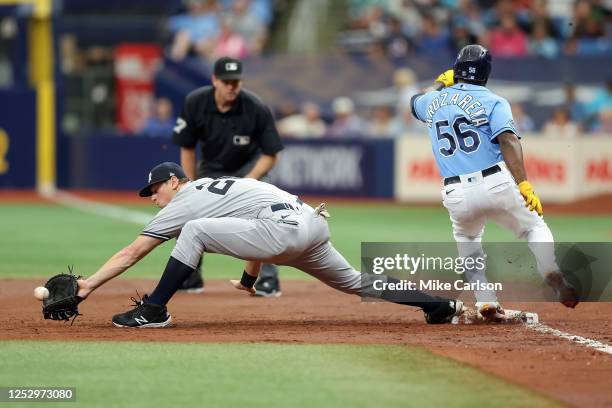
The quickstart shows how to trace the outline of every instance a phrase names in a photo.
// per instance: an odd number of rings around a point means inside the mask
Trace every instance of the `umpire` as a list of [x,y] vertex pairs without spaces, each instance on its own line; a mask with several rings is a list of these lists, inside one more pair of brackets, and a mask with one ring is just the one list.
[[[274,166],[283,147],[277,130],[271,112],[255,94],[242,88],[242,61],[224,56],[215,62],[211,86],[205,86],[197,89],[188,95],[174,129],[173,142],[181,147],[181,164],[187,176],[192,180],[203,177],[216,178],[228,176],[263,179]],[[273,265],[264,265],[255,287],[257,295],[269,297],[280,296],[277,266]],[[203,292],[203,281],[200,267],[183,284],[182,289],[194,293]],[[196,146],[199,141],[201,148],[201,160],[196,163]]]

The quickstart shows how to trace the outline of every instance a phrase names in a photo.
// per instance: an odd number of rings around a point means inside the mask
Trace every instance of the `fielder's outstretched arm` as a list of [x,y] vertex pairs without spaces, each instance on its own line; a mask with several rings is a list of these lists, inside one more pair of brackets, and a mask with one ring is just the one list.
[[95,273],[90,277],[86,279],[80,279],[78,282],[79,287],[78,296],[85,298],[92,292],[103,284],[121,274],[135,264],[160,244],[165,241],[147,236],[140,235],[129,245],[119,251],[114,255]]

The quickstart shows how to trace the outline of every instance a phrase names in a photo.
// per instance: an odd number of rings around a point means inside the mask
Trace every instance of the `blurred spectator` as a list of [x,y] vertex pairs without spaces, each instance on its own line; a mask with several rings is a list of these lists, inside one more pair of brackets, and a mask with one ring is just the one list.
[[527,38],[524,32],[518,27],[515,16],[512,14],[505,14],[501,16],[501,28],[494,30],[491,34],[489,48],[492,54],[499,57],[506,57],[523,56],[527,55]]
[[173,114],[173,108],[169,99],[161,97],[154,102],[152,115],[145,124],[141,132],[143,136],[152,137],[170,138],[173,134],[173,130],[176,119]]
[[420,91],[417,82],[417,77],[413,70],[406,68],[400,68],[395,71],[393,75],[393,82],[398,94],[397,112],[401,112],[405,109],[410,108],[410,103],[412,96]]
[[371,29],[378,30],[372,25],[378,25],[382,24],[383,7],[386,5],[386,0],[348,0],[349,4],[349,15],[353,28],[362,29]]
[[546,123],[543,129],[543,136],[546,137],[556,139],[562,139],[573,138],[578,135],[578,126],[570,120],[570,114],[567,108],[561,107],[554,110],[551,120]]
[[601,134],[607,136],[612,136],[612,108],[607,108],[600,113],[600,121],[595,127],[593,131],[596,133]]
[[354,29],[366,31],[371,39],[374,46],[374,51],[378,52],[384,48],[384,39],[389,35],[389,29],[386,22],[384,10],[382,6],[374,3],[364,2],[364,4],[360,4],[354,14],[356,17],[351,22],[351,27]]
[[539,56],[550,59],[556,58],[559,52],[557,43],[549,34],[547,26],[544,22],[539,22],[534,25],[533,30],[532,37],[529,44],[529,50],[531,55]]
[[430,15],[423,16],[422,28],[422,32],[418,40],[418,48],[420,53],[431,55],[443,55],[451,51],[451,39],[448,30],[440,25],[435,21],[434,17]]
[[[470,37],[476,38],[483,34],[486,31],[486,27],[483,21],[482,15],[477,3],[472,0],[461,0],[458,6],[458,10],[452,14],[451,22],[454,27],[465,27]],[[469,42],[474,43],[475,41]]]
[[550,14],[552,18],[554,18],[569,21],[573,14],[573,6],[576,0],[551,0],[547,2],[547,10]]
[[488,28],[501,27],[503,16],[510,15],[515,16],[517,11],[513,0],[495,0],[486,4],[479,0],[479,4],[482,11],[482,19]]
[[228,57],[236,59],[243,59],[248,56],[248,52],[246,40],[241,35],[237,33],[230,27],[225,19],[221,19],[219,35],[202,45],[202,51],[209,60],[216,60],[222,57]]
[[570,56],[578,54],[579,43],[578,42],[577,38],[573,37],[572,38],[568,38],[566,42],[563,45],[563,53],[568,56]]
[[[284,0],[248,0],[248,13],[253,15],[265,25],[269,25],[273,19],[273,3],[279,4],[284,2]],[[224,10],[230,10],[235,4],[237,0],[220,0]]]
[[302,107],[301,113],[297,113],[286,117],[278,121],[277,124],[279,132],[284,136],[298,138],[319,138],[325,135],[326,129],[326,123],[321,119],[319,106],[315,103],[311,102],[305,102]]
[[249,54],[254,55],[259,55],[264,47],[267,35],[267,28],[263,21],[251,10],[251,0],[234,0],[231,9],[226,18],[226,22],[232,30],[246,40]]
[[409,0],[387,0],[387,12],[401,23],[402,32],[406,37],[411,39],[415,38],[421,29],[421,14],[413,2]]
[[457,24],[453,26],[452,33],[452,47],[454,52],[458,53],[460,49],[470,44],[478,43],[477,37],[470,33],[467,26],[463,24]]
[[332,103],[332,108],[334,115],[334,120],[328,131],[328,136],[339,138],[344,137],[363,136],[365,129],[365,125],[363,121],[354,111],[354,103],[349,97],[336,97]]
[[392,132],[391,133],[392,116],[393,118],[392,110],[387,106],[378,106],[373,109],[373,116],[371,121],[367,125],[367,135],[373,137],[390,137]]
[[601,89],[597,91],[593,99],[586,106],[586,110],[589,120],[593,120],[594,122],[592,126],[596,128],[599,126],[600,117],[602,112],[607,110],[612,109],[612,79],[608,80],[608,81],[605,89]]
[[575,5],[574,10],[573,26],[574,28],[573,37],[580,39],[591,39],[601,37],[604,35],[603,24],[603,14],[600,8],[594,8],[591,1],[587,0],[578,0]]
[[[605,37],[606,30],[612,30],[612,4],[610,0],[348,0],[350,25],[354,29],[367,30],[375,44],[374,51],[394,57],[401,55],[406,44],[414,44],[417,51],[428,54],[441,54],[449,45],[455,51],[470,43],[480,43],[488,47],[495,55],[509,57],[531,54],[554,59],[562,49],[566,55],[606,55],[612,51],[609,38]],[[389,38],[390,48],[380,41]],[[414,52],[408,47],[407,53]]]
[[290,100],[283,100],[276,109],[275,114],[276,120],[282,120],[282,119],[290,116],[299,114],[299,109],[293,101],[289,99]]
[[426,130],[423,128],[422,124],[415,119],[412,113],[411,108],[407,108],[402,110],[398,110],[397,115],[393,119],[390,125],[390,135],[393,137],[400,137],[408,134],[412,135],[421,136],[426,136],[427,134]]
[[519,103],[512,103],[511,106],[512,115],[517,131],[521,134],[532,132],[535,130],[534,122],[531,117],[524,112],[523,106]]
[[577,100],[576,95],[575,87],[573,84],[567,83],[564,87],[565,98],[564,105],[570,112],[570,119],[575,122],[579,123],[586,119],[587,115],[586,108],[584,104]]
[[389,22],[389,32],[383,40],[383,44],[386,55],[392,58],[402,58],[406,57],[413,47],[413,46],[410,40],[402,31],[402,26],[400,21],[395,18],[391,18]]
[[562,34],[549,12],[550,4],[549,0],[533,0],[532,14],[527,17],[530,23],[530,30],[533,36],[534,35],[535,27],[542,24],[545,28],[545,30],[553,39],[561,39]]
[[207,43],[218,35],[219,31],[218,13],[218,5],[216,0],[183,0],[188,11],[187,13],[174,16],[169,18],[168,23],[169,29],[175,34],[171,48],[170,55],[172,59],[179,61],[183,59],[191,53],[201,55]]

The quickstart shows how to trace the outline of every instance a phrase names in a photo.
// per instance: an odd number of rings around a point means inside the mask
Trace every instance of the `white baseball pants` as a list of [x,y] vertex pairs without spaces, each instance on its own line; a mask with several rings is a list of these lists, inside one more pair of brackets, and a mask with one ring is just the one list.
[[[491,220],[512,231],[516,237],[528,241],[529,247],[536,259],[538,272],[544,277],[547,273],[558,271],[554,253],[554,241],[551,231],[541,216],[525,207],[525,202],[512,176],[503,162],[499,162],[502,171],[485,177],[479,172],[459,176],[462,182],[446,185],[441,192],[444,206],[447,208],[452,224],[454,238],[457,243],[459,255],[463,257],[484,257],[481,241],[486,221]],[[487,282],[483,269],[465,271],[468,282]],[[476,302],[488,302],[497,301],[495,291],[475,291]]]

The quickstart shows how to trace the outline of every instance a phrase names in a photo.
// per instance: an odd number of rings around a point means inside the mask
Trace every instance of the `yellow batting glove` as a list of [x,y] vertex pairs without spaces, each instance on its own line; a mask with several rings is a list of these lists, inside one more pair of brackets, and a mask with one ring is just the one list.
[[518,184],[520,192],[524,199],[526,203],[526,207],[528,207],[530,211],[536,211],[541,217],[543,213],[542,209],[542,205],[539,198],[534,191],[532,186],[529,181],[525,180]]
[[440,82],[441,83],[446,87],[448,87],[454,84],[454,70],[450,69],[441,74],[436,78],[436,82]]

